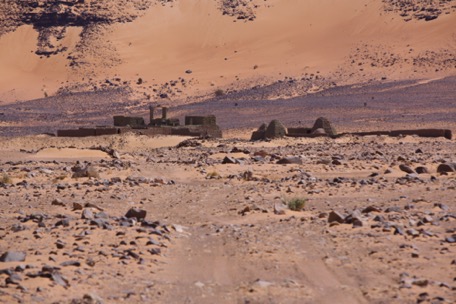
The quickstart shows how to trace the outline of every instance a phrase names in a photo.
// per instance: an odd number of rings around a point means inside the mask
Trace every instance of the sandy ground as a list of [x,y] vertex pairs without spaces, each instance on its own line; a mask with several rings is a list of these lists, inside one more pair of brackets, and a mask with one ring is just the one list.
[[[3,303],[28,302],[96,303],[294,303],[451,303],[455,301],[454,235],[456,227],[455,214],[455,172],[444,175],[435,172],[441,162],[456,160],[454,140],[409,137],[397,138],[380,137],[325,139],[283,139],[255,143],[238,139],[205,140],[191,139],[189,147],[175,148],[176,143],[185,139],[172,137],[152,138],[134,135],[77,139],[57,138],[40,135],[4,140],[1,145],[3,181],[0,193],[2,203],[0,233],[0,252],[17,251],[27,253],[24,261],[0,263],[0,297]],[[72,178],[78,162],[95,168],[98,176]],[[135,220],[122,217],[132,206],[147,211],[145,219]],[[330,222],[331,211],[353,216],[360,222]],[[292,211],[286,204],[295,198],[306,199],[303,211]],[[94,144],[113,149],[119,154],[117,159],[97,150],[86,150]],[[407,174],[398,167],[406,164],[413,170],[422,165],[429,170],[424,174]],[[278,159],[296,155],[303,164],[277,165]],[[226,155],[237,160],[238,164],[222,164]]]

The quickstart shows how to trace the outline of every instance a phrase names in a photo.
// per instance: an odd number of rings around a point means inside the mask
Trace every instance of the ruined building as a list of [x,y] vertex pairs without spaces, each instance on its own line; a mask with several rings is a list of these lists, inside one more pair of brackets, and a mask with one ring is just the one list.
[[199,137],[207,137],[222,138],[222,132],[220,128],[216,123],[216,118],[214,115],[204,116],[185,116],[185,125],[180,125],[179,119],[167,117],[168,113],[168,108],[162,107],[162,114],[160,118],[155,118],[155,107],[149,106],[149,124],[146,123],[143,117],[133,117],[117,115],[113,117],[114,123],[114,127],[83,128],[70,130],[57,130],[57,136],[72,137],[80,137],[118,134],[131,132],[133,133],[152,136],[157,135],[175,135]]

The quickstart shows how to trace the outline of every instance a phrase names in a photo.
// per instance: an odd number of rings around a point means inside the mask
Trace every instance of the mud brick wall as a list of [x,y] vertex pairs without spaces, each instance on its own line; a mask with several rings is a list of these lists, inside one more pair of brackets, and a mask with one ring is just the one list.
[[72,129],[70,130],[58,130],[57,132],[57,136],[60,137],[79,137],[96,136],[96,130],[94,129]]
[[185,125],[206,125],[204,126],[212,125],[216,125],[216,118],[214,115],[211,115],[207,116],[186,116],[185,119]]
[[311,134],[312,130],[311,128],[288,128],[287,131],[287,136],[291,136],[295,137],[307,135]]
[[133,117],[119,116],[115,116],[113,117],[114,121],[114,126],[145,126],[145,122],[143,118],[141,117]]
[[389,136],[396,137],[403,135],[415,135],[421,137],[432,137],[430,138],[439,137],[443,137],[448,139],[452,139],[452,131],[448,129],[418,129],[414,130],[403,130],[381,131],[362,132],[348,133],[343,134],[348,134],[360,136],[379,135],[385,135]]
[[114,135],[119,133],[119,129],[117,128],[97,128],[96,130],[95,128],[95,133],[97,136],[108,135]]

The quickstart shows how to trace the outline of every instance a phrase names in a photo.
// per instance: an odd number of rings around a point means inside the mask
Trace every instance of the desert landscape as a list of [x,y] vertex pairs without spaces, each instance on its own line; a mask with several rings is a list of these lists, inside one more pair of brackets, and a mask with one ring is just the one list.
[[456,303],[456,10],[456,0],[410,1],[382,0],[120,0],[18,1],[0,1],[0,303]]

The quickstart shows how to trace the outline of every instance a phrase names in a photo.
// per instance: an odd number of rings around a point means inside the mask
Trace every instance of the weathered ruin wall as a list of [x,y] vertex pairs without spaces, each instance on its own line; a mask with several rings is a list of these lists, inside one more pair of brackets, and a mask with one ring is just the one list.
[[137,129],[133,128],[127,128],[121,128],[120,131],[121,134],[129,133],[133,133],[141,135],[153,136],[162,135],[171,135],[172,132],[170,127],[153,127]]
[[216,118],[214,115],[211,115],[207,116],[186,116],[185,119],[185,125],[202,125],[206,126],[211,125],[216,125]]
[[127,126],[135,127],[138,126],[145,126],[145,123],[144,118],[140,117],[134,117],[118,116],[114,116],[113,118],[114,122],[114,126],[124,127]]
[[81,128],[79,129],[57,130],[57,136],[60,137],[82,137],[95,136],[110,135],[114,135],[119,133],[119,129],[117,128]]
[[391,131],[391,136],[395,136],[394,137],[402,135],[417,135],[421,137],[444,137],[448,139],[452,139],[452,134],[451,130],[441,129],[419,129],[417,130],[395,130]]
[[96,136],[108,135],[112,135],[119,134],[119,129],[117,128],[99,128],[95,129]]
[[287,128],[287,136],[290,136],[295,137],[304,135],[311,134],[312,130],[311,128]]
[[358,136],[383,135],[394,137],[405,135],[415,135],[421,137],[431,137],[429,138],[443,137],[448,139],[452,139],[452,131],[448,129],[418,129],[414,130],[413,129],[409,130],[403,130],[381,131],[361,132],[345,133],[340,135],[354,135]]
[[79,137],[96,136],[96,134],[95,129],[73,129],[69,130],[57,130],[57,136],[60,137]]

